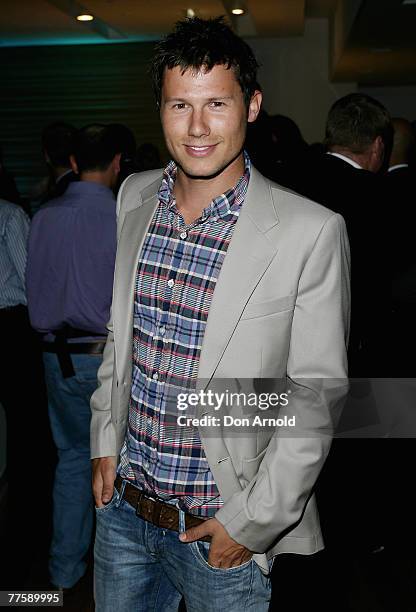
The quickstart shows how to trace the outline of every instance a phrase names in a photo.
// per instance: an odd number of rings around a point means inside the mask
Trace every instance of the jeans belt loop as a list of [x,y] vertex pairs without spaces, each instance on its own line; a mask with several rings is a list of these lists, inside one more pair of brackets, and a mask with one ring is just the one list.
[[116,505],[117,509],[120,505],[123,499],[125,488],[127,483],[124,479],[122,480],[121,489],[119,493],[119,498],[116,503]]
[[140,517],[141,517],[142,513],[142,502],[144,498],[144,496],[142,492],[139,492],[139,495],[136,507],[136,515]]
[[67,342],[67,338],[61,330],[58,330],[55,334],[55,340],[56,352],[61,371],[63,378],[70,378],[75,376],[75,371],[73,365],[72,360]]

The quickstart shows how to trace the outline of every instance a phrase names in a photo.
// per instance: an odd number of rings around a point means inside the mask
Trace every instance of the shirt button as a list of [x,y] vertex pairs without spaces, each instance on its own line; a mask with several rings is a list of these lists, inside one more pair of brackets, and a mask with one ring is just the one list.
[[188,232],[184,231],[180,233],[180,238],[182,239],[186,239],[187,237],[187,233]]
[[159,377],[158,373],[156,372],[154,372],[152,376],[153,380],[156,380],[157,381]]
[[173,279],[169,279],[167,284],[168,286],[168,287],[172,288],[174,286],[175,282]]
[[159,328],[159,332],[161,336],[164,336],[165,334],[166,329],[165,328],[164,326],[163,326]]

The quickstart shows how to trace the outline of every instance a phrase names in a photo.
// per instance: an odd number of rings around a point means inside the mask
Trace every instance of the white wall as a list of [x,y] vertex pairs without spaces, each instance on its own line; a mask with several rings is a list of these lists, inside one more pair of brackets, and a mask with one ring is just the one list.
[[376,87],[368,87],[363,85],[359,87],[359,91],[372,96],[384,104],[392,116],[397,117],[402,117],[412,121],[416,119],[416,86]]
[[312,143],[323,139],[327,113],[333,102],[344,95],[356,90],[356,83],[330,83],[329,78],[329,50],[328,21],[324,19],[306,19],[304,36],[291,38],[247,39],[262,66],[259,72],[259,81],[264,91],[264,107],[271,114],[281,114],[289,116],[298,124],[306,141]]

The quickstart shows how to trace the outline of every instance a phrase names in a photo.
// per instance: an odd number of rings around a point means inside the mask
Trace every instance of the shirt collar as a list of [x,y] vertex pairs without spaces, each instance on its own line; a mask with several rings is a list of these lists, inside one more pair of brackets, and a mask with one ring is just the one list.
[[95,194],[103,196],[109,196],[113,199],[115,199],[114,193],[110,188],[103,184],[92,181],[88,181],[79,180],[70,183],[67,188],[64,195],[69,194]]
[[55,183],[57,184],[66,176],[72,173],[73,171],[72,169],[68,169],[68,170],[64,172],[56,179]]
[[398,169],[404,168],[408,168],[410,164],[404,163],[400,164],[397,164],[392,166],[388,168],[388,172],[391,172]]
[[342,160],[349,164],[355,168],[359,169],[363,169],[359,164],[350,158],[341,154],[329,151],[327,154],[332,156],[337,157]]
[[[202,212],[201,219],[204,220],[210,217],[224,217],[232,213],[238,212],[244,200],[250,178],[251,170],[251,161],[246,151],[244,151],[244,159],[245,167],[244,172],[234,187],[214,198],[208,206]],[[163,174],[162,183],[158,193],[159,201],[166,205],[171,210],[176,209],[176,203],[173,194],[173,190],[177,174],[177,165],[173,160],[168,163]]]

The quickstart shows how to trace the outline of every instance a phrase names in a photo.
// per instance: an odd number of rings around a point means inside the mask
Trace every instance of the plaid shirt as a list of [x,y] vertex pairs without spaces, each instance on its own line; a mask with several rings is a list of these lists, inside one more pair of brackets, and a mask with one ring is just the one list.
[[144,243],[138,265],[134,299],[133,368],[128,427],[121,453],[119,474],[149,494],[199,516],[212,516],[223,503],[207,461],[197,427],[177,426],[176,393],[194,388],[198,372],[200,354],[210,306],[218,277],[245,197],[250,175],[250,160],[245,154],[245,171],[235,188],[215,198],[197,220],[187,226],[176,207],[173,190],[177,169],[174,162],[170,162],[165,170],[159,193],[159,204],[155,212]]

